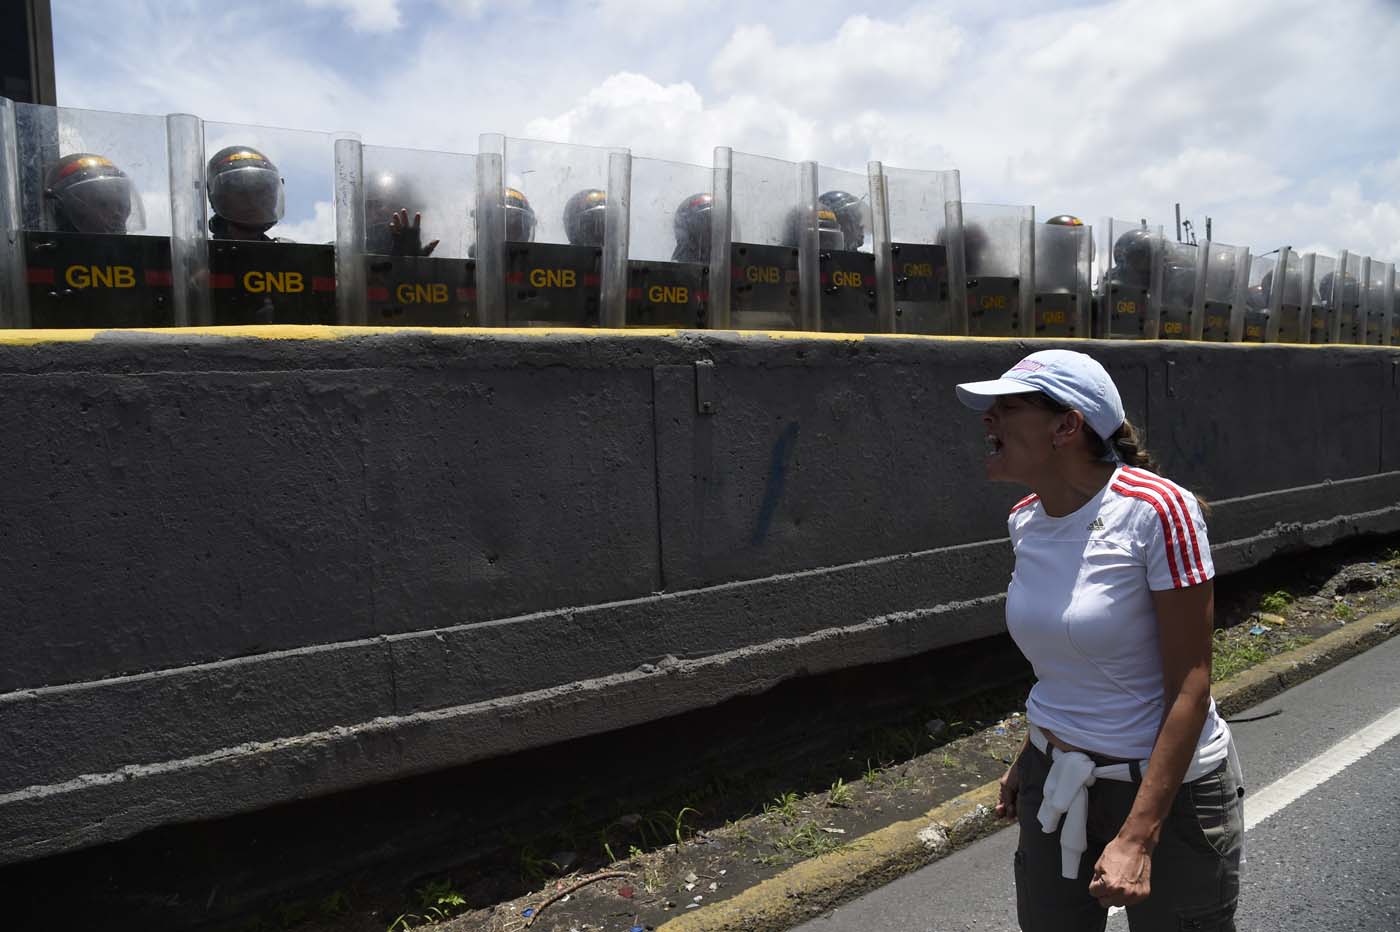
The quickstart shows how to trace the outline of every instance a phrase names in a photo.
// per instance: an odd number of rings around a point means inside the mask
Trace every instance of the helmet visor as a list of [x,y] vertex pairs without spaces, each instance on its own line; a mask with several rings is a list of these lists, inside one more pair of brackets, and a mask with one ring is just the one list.
[[281,179],[275,171],[257,166],[222,171],[209,181],[209,198],[215,213],[233,223],[251,226],[270,226],[278,222],[284,214],[284,189]]
[[146,225],[142,201],[127,177],[106,175],[90,178],[68,184],[56,197],[67,219],[78,232],[117,234],[144,230]]

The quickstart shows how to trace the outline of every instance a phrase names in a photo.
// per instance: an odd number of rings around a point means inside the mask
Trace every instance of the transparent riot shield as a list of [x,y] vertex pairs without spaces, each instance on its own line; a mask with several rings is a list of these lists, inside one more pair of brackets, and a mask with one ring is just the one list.
[[1267,299],[1268,312],[1265,333],[1265,342],[1305,343],[1309,341],[1313,309],[1313,281],[1315,257],[1312,253],[1300,255],[1289,247],[1282,247],[1272,269],[1265,266],[1258,276],[1259,287]]
[[1034,279],[1034,207],[995,205],[964,202],[962,206],[962,239],[966,281],[968,333],[974,336],[1031,336],[1034,332],[1034,291],[1031,285]]
[[924,171],[893,168],[871,161],[869,169],[877,279],[877,300],[882,331],[930,334],[966,334],[968,330],[965,269],[963,264],[960,181],[958,171]]
[[1093,335],[1107,339],[1157,339],[1160,333],[1160,300],[1163,284],[1164,258],[1167,246],[1160,227],[1138,222],[1108,218],[1101,221],[1097,228],[1102,235],[1096,242],[1097,285],[1095,293],[1096,307]]
[[1372,258],[1369,262],[1362,298],[1362,342],[1371,345],[1392,345],[1393,324],[1395,269],[1394,263]]
[[1164,241],[1161,256],[1161,286],[1155,301],[1158,307],[1159,337],[1165,339],[1193,339],[1200,329],[1204,292],[1201,283],[1208,255],[1203,245]]
[[1278,339],[1272,331],[1277,326],[1272,321],[1271,305],[1273,298],[1273,290],[1282,250],[1272,253],[1251,257],[1248,282],[1245,298],[1244,322],[1242,336],[1243,342],[1259,343]]
[[1341,260],[1340,274],[1335,276],[1332,288],[1332,311],[1329,320],[1329,342],[1335,343],[1358,344],[1364,342],[1363,323],[1361,316],[1361,303],[1362,293],[1367,277],[1368,258],[1355,253],[1344,252]]
[[5,327],[166,327],[177,323],[172,285],[170,238],[170,172],[165,118],[13,103],[5,129],[13,132],[5,147],[13,161],[8,211],[18,226],[8,263],[20,263],[9,275],[23,274],[22,290],[11,285],[5,311]]
[[[818,257],[815,165],[734,152],[722,147],[716,151],[716,174],[728,169],[729,261],[728,326],[738,329],[800,330],[817,328],[817,261]],[[810,287],[803,293],[804,272]]]
[[597,327],[601,321],[601,282],[606,250],[622,250],[622,243],[609,244],[606,237],[610,154],[619,150],[519,139],[490,134],[481,137],[480,151],[500,157],[500,189],[485,191],[493,200],[496,210],[486,211],[496,217],[490,224],[478,223],[478,247],[482,254],[479,278],[496,265],[485,253],[499,250],[504,281],[503,323],[519,326]]
[[821,329],[830,332],[872,333],[881,330],[878,314],[877,287],[868,174],[817,165],[818,202],[817,207],[818,253]]
[[1093,234],[1091,226],[1047,222],[1035,224],[1034,261],[1035,274],[1033,335],[1039,337],[1088,337],[1091,306],[1091,267],[1093,248]]
[[350,210],[337,209],[337,292],[342,320],[389,326],[477,326],[474,259],[468,258],[475,244],[473,213],[476,193],[475,157],[461,154],[372,146],[346,139],[337,144],[337,204],[349,202]]
[[1315,259],[1313,294],[1313,308],[1310,343],[1343,343],[1343,337],[1354,337],[1354,327],[1344,327],[1343,321],[1355,308],[1359,312],[1360,296],[1360,257],[1343,250],[1337,257],[1318,255]]
[[1204,255],[1204,267],[1198,281],[1199,294],[1197,300],[1201,313],[1193,315],[1192,321],[1195,328],[1190,338],[1218,342],[1240,342],[1244,338],[1246,303],[1250,262],[1250,255],[1247,247],[1208,241],[1200,250]]
[[[627,160],[630,180],[626,232],[626,274],[622,299],[627,327],[698,328],[707,327],[713,213],[712,168],[614,153],[612,157],[614,164]],[[605,306],[614,300],[610,294],[604,294]],[[620,170],[613,169],[614,178],[620,177]]]
[[213,324],[220,325],[251,324],[329,324],[337,322],[335,244],[336,237],[335,138],[330,134],[234,124],[204,123],[206,217]]

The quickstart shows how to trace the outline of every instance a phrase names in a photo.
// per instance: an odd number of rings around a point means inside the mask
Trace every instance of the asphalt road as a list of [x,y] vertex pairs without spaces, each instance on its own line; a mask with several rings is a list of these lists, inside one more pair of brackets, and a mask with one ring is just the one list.
[[[1396,638],[1240,715],[1233,726],[1249,790],[1246,800],[1246,851],[1238,929],[1283,932],[1360,930],[1400,932],[1400,738],[1393,737],[1400,719],[1400,638]],[[1004,830],[955,854],[799,927],[802,932],[964,932],[1013,932],[1017,930],[1011,862],[1017,839],[1015,830]],[[1344,761],[1357,758],[1335,774],[1317,771],[1333,759],[1318,755],[1348,739]],[[1111,916],[1109,930],[1127,930],[1124,914]],[[1238,721],[1278,710],[1280,714],[1254,721]],[[1261,814],[1278,806],[1277,811],[1260,821]]]

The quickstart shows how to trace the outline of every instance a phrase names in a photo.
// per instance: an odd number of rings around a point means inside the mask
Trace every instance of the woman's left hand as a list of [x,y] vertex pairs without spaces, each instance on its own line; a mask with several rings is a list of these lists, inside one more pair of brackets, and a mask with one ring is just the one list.
[[1106,847],[1095,865],[1088,891],[1104,907],[1133,905],[1146,899],[1150,892],[1151,852],[1146,846],[1120,837],[1114,838]]

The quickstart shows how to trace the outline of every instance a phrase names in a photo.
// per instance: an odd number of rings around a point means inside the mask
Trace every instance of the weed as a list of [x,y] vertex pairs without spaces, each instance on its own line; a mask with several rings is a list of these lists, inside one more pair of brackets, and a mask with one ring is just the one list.
[[701,815],[698,811],[688,806],[686,806],[676,813],[672,821],[673,837],[678,848],[684,844],[684,837],[685,829],[684,820],[687,813],[691,813],[697,815]]
[[831,786],[828,794],[828,804],[834,807],[847,807],[853,802],[853,793],[850,786],[845,783],[843,779],[839,777]]
[[537,856],[531,847],[527,845],[520,850],[520,868],[522,881],[534,884],[540,883],[552,876],[556,876],[562,872],[560,866],[551,860]]
[[644,853],[642,849],[635,845],[629,846],[628,857],[629,860],[634,860],[641,857]]
[[942,754],[940,762],[942,767],[946,769],[951,769],[957,766],[956,762],[950,751],[946,750]]
[[341,890],[336,890],[324,897],[317,905],[317,910],[322,918],[333,918],[343,915],[349,911],[350,907],[348,896]]
[[1338,602],[1333,605],[1332,612],[1333,617],[1342,620],[1348,620],[1354,617],[1356,613],[1354,608],[1346,602]]
[[1294,600],[1294,596],[1285,590],[1276,590],[1265,595],[1260,599],[1259,606],[1261,611],[1273,614],[1281,614]]
[[868,785],[873,785],[880,779],[880,768],[872,765],[867,758],[865,771],[863,775],[863,779]]
[[798,794],[790,791],[777,796],[772,802],[764,804],[764,815],[776,815],[783,823],[791,823],[796,820],[798,813],[797,805],[798,801]]
[[805,821],[790,832],[774,841],[773,845],[781,851],[789,852],[799,858],[810,858],[830,851],[840,846],[841,842],[831,834],[822,831],[820,827],[811,821]]

